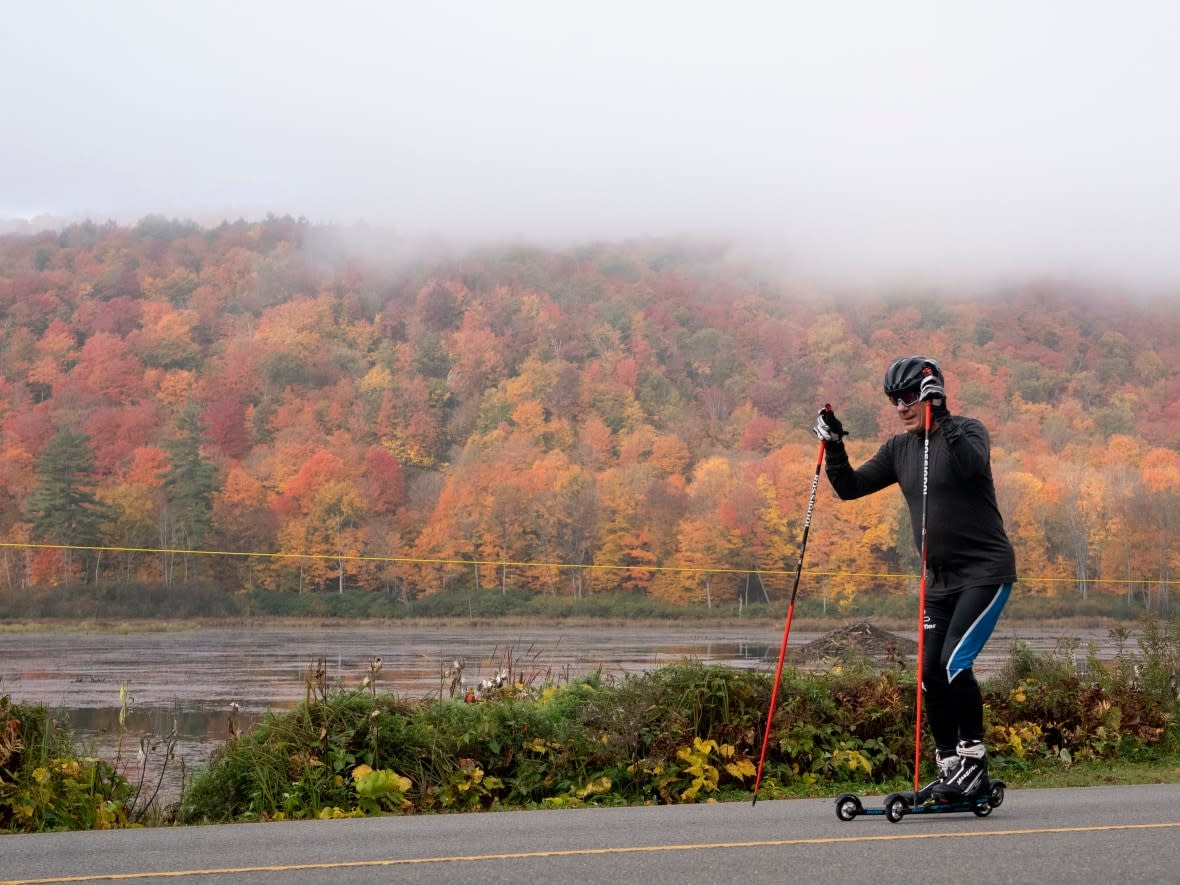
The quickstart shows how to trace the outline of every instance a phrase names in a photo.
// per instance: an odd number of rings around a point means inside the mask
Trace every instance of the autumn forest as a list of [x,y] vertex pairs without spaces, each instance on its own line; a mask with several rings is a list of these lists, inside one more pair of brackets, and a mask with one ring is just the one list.
[[[51,233],[0,240],[0,593],[112,581],[176,588],[199,580],[225,591],[384,593],[410,601],[445,589],[584,596],[629,593],[694,605],[728,604],[751,592],[750,574],[760,574],[759,593],[780,593],[794,570],[818,448],[810,430],[818,406],[830,401],[845,423],[854,464],[869,457],[898,423],[880,388],[889,361],[915,352],[941,360],[952,411],[980,418],[989,427],[997,489],[1027,595],[1118,593],[1144,601],[1166,597],[1180,566],[1180,304],[1053,281],[1026,281],[984,291],[917,286],[841,292],[770,273],[720,243],[645,240],[559,248],[407,249],[286,217],[210,227],[150,216],[131,227],[85,222]],[[807,574],[836,605],[861,593],[911,591],[919,564],[897,491],[845,504],[821,481],[807,552]]]

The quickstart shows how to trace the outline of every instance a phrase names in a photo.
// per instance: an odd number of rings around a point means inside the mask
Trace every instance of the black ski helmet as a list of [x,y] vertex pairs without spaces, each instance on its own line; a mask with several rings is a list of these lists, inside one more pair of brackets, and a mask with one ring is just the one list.
[[943,377],[940,367],[935,360],[920,356],[912,356],[896,360],[885,372],[883,385],[886,396],[893,397],[903,392],[918,389],[923,378],[932,374],[942,382]]

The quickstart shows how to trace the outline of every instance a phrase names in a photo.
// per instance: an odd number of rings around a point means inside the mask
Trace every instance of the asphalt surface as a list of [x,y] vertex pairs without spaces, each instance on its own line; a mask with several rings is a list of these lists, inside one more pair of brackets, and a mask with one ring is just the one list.
[[[1008,790],[1004,803],[985,819],[967,814],[912,815],[892,824],[883,815],[839,821],[833,800],[768,801],[655,807],[512,812],[0,836],[0,884],[93,882],[291,885],[381,883],[521,883],[561,882],[663,885],[698,883],[890,882],[908,879],[928,883],[1180,883],[1180,784],[1043,790]],[[864,804],[880,806],[881,797],[870,797]]]

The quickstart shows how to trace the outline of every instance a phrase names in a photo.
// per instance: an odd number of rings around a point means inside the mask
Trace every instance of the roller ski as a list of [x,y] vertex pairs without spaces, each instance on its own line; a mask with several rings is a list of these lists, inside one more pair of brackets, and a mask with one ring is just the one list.
[[843,794],[836,799],[836,815],[841,820],[847,822],[858,816],[885,816],[891,823],[899,823],[907,814],[927,814],[969,812],[984,818],[1003,803],[1006,785],[1001,781],[989,779],[985,749],[981,742],[960,742],[956,752],[945,756],[936,754],[939,773],[935,780],[915,791],[892,793],[886,797],[881,807],[865,807],[860,798],[853,794]]

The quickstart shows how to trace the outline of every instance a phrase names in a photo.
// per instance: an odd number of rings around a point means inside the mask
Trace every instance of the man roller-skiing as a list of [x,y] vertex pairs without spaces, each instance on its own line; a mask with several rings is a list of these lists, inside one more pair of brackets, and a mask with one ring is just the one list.
[[990,463],[990,442],[987,430],[979,420],[950,414],[947,404],[939,363],[919,355],[896,360],[885,373],[883,387],[905,431],[888,439],[871,459],[858,468],[851,467],[842,439],[846,432],[831,410],[821,410],[813,432],[826,444],[828,480],[841,500],[864,497],[896,483],[900,486],[909,509],[916,546],[922,550],[925,402],[932,407],[926,499],[926,570],[928,581],[924,614],[924,650],[920,673],[928,724],[934,740],[939,774],[931,790],[940,802],[974,798],[989,788],[982,695],[972,669],[974,660],[991,634],[1016,580],[1015,556],[997,504]]

